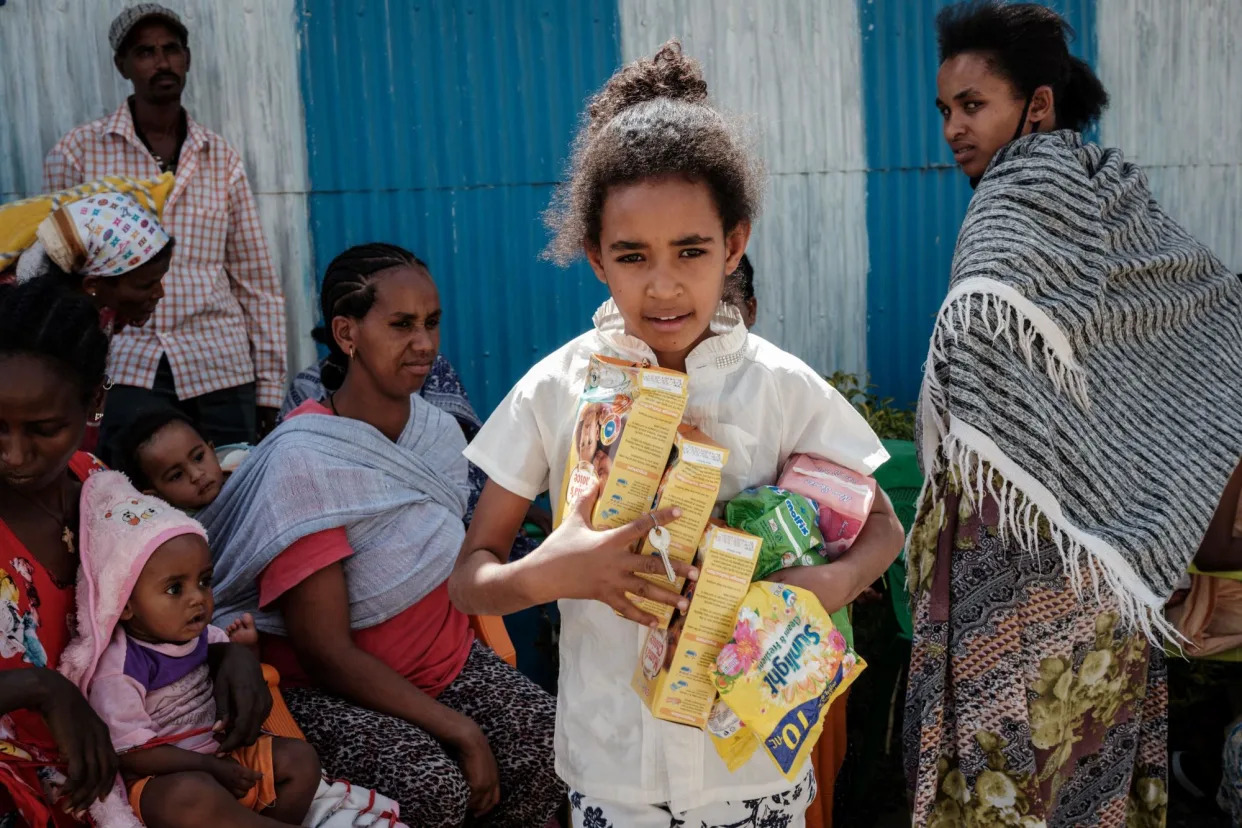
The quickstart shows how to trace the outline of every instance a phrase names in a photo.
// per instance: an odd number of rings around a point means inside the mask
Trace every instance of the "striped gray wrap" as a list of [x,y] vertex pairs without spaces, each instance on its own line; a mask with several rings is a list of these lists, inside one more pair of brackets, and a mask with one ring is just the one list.
[[[920,398],[920,454],[929,479],[946,470],[957,476],[971,501],[990,493],[1001,506],[1001,532],[1032,553],[1051,542],[1058,548],[1074,585],[1089,592],[1110,589],[1122,599],[1128,621],[1143,628],[1154,642],[1172,634],[1160,611],[1196,551],[1224,486],[1242,454],[1242,282],[1153,202],[1144,173],[1115,150],[1084,143],[1072,130],[1020,138],[998,153],[977,188],[957,241],[948,296],[936,320]],[[932,506],[944,496],[932,483]]]

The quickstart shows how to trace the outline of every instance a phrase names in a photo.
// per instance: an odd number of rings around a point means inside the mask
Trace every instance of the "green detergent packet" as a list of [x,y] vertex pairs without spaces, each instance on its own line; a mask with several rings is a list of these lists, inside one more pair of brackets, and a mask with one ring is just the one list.
[[761,580],[773,572],[785,568],[826,564],[829,560],[822,554],[823,538],[818,526],[818,507],[814,502],[798,494],[773,486],[747,488],[727,504],[726,521],[729,526],[762,538],[763,542],[753,580]]

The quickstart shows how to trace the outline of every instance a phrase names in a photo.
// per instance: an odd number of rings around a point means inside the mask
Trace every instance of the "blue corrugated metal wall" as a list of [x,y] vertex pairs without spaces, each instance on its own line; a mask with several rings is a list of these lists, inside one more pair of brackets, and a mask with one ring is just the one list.
[[[446,315],[442,349],[457,364],[480,411],[488,412],[532,362],[587,327],[592,308],[607,295],[583,264],[565,272],[537,259],[547,237],[539,218],[563,169],[574,127],[584,100],[620,63],[620,29],[615,4],[582,4],[567,0],[446,0],[424,3],[371,0],[301,0],[303,76],[311,190],[309,205],[316,273],[345,246],[380,239],[406,245],[428,261],[441,288]],[[862,47],[863,109],[867,146],[868,370],[881,392],[908,404],[916,398],[932,319],[944,294],[951,254],[971,190],[944,144],[933,102],[937,64],[933,16],[950,0],[858,0]],[[1079,34],[1074,49],[1092,63],[1095,57],[1095,0],[1055,0],[1048,4],[1066,16]]]
[[458,368],[478,409],[486,415],[533,362],[588,327],[592,311],[607,294],[583,264],[566,272],[537,258],[548,237],[539,220],[561,175],[578,114],[586,97],[608,77],[619,63],[619,25],[614,4],[598,7],[569,0],[387,2],[301,0],[302,73],[309,150],[310,214],[317,279],[333,256],[352,244],[384,240],[408,247],[429,263],[440,289],[445,315],[441,349]]
[[[859,0],[864,92],[863,114],[867,141],[867,219],[870,266],[868,285],[868,362],[871,378],[881,393],[905,404],[916,399],[933,318],[946,292],[950,263],[960,224],[971,195],[966,177],[958,170],[943,139],[939,114],[934,107],[937,60],[934,17],[951,0]],[[1078,34],[1072,51],[1094,65],[1096,55],[1095,0],[1056,0],[1047,4],[1065,16]]]

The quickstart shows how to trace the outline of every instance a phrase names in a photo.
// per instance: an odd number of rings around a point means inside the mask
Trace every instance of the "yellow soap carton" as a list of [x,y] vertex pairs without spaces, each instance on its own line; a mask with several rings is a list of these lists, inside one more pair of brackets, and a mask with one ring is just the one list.
[[[668,467],[659,486],[654,508],[679,507],[682,511],[682,517],[667,526],[669,537],[668,558],[688,563],[693,561],[700,541],[711,517],[720,488],[723,470],[730,453],[695,427],[684,424],[678,428]],[[637,607],[657,617],[661,630],[668,627],[674,608],[666,604],[634,597]],[[638,573],[640,577],[677,592],[682,592],[686,579],[678,577],[675,584],[670,585],[666,576]],[[641,548],[642,554],[660,555],[648,538]]]
[[598,478],[601,488],[592,522],[596,529],[616,528],[633,521],[651,509],[686,405],[689,378],[680,372],[592,355],[579,405],[567,466],[565,490],[561,499],[558,520],[562,520],[568,509]]
[[688,584],[685,592],[690,602],[686,613],[675,612],[666,630],[653,629],[649,632],[631,685],[657,718],[701,728],[705,727],[717,695],[714,673],[717,655],[731,637],[738,610],[750,586],[762,541],[758,538],[713,522],[704,533],[697,555],[699,579]]

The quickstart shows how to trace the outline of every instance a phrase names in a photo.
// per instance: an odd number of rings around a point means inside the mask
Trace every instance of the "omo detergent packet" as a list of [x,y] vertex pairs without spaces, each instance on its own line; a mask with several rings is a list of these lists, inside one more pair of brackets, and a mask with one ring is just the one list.
[[822,731],[824,718],[831,703],[855,680],[865,667],[812,592],[800,588],[767,581],[752,584],[738,613],[732,637],[716,658],[715,681],[720,697],[759,740],[785,776],[794,782]]
[[760,580],[777,570],[794,566],[819,565],[829,562],[822,554],[823,538],[818,525],[819,517],[816,504],[804,496],[773,486],[762,486],[741,491],[726,507],[726,518],[728,525],[762,538],[763,546],[753,579]]

